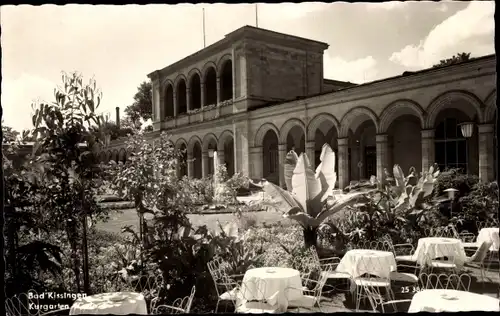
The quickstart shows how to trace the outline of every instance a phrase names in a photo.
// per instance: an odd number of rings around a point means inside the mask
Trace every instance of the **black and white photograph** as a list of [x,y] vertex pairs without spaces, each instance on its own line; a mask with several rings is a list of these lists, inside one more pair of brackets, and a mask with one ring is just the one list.
[[269,313],[390,313],[500,311],[499,205],[494,1],[445,1],[134,4],[112,5],[72,4],[7,4],[0,7],[1,39],[1,118],[2,134],[4,286],[6,315],[135,315]]

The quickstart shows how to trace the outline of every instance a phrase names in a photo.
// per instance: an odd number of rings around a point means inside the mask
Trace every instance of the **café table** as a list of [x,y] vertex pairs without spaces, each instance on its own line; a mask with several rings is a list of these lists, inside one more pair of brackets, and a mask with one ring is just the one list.
[[432,260],[444,257],[453,258],[453,263],[459,268],[463,267],[466,260],[466,255],[461,239],[438,237],[425,237],[418,240],[417,248],[413,256],[420,265],[424,265],[428,264],[428,260]]
[[499,228],[497,227],[495,228],[484,228],[479,231],[476,241],[476,244],[479,245],[483,242],[488,241],[492,243],[492,244],[490,248],[491,251],[498,251],[500,247]]
[[352,278],[356,278],[366,274],[375,275],[385,279],[389,279],[391,271],[396,271],[397,267],[396,261],[393,253],[385,251],[365,249],[355,249],[347,252],[341,260],[335,271],[349,274]]
[[408,313],[425,312],[455,312],[478,311],[500,311],[500,300],[489,296],[469,292],[453,290],[435,289],[428,289],[416,293],[413,297],[409,308]]
[[243,296],[246,301],[265,301],[272,306],[278,305],[279,309],[285,311],[288,305],[288,301],[300,300],[304,295],[300,291],[287,291],[288,288],[302,289],[302,282],[299,271],[291,268],[268,267],[256,268],[247,270],[243,278],[242,285]]
[[115,315],[125,315],[132,314],[147,315],[147,305],[144,297],[141,293],[129,292],[113,292],[111,293],[104,293],[83,297],[76,300],[71,307],[69,315],[91,314],[98,315],[114,314]]

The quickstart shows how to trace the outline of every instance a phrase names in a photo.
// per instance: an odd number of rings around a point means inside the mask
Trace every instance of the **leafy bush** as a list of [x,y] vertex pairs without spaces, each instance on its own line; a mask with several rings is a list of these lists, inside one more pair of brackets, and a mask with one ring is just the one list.
[[458,190],[455,194],[454,200],[452,202],[453,213],[450,215],[450,203],[443,204],[440,211],[447,216],[451,222],[455,223],[459,231],[466,230],[477,234],[476,221],[484,221],[497,218],[498,200],[498,186],[496,182],[486,183],[482,183],[476,175],[465,174],[456,169],[450,169],[440,174],[438,177],[434,194],[437,197],[447,197],[445,190],[451,188]]
[[498,220],[499,194],[499,190],[497,182],[486,183],[478,182],[473,186],[471,191],[466,195],[459,198],[459,204],[461,204],[461,212],[454,212],[458,222],[460,230],[467,230],[470,232],[477,233],[476,222],[479,221]]
[[258,262],[254,265],[258,266],[267,266],[290,267],[295,266],[299,263],[294,261],[292,254],[303,248],[303,239],[302,230],[299,225],[284,226],[280,224],[277,224],[264,227],[257,227],[250,230],[245,241],[248,245],[248,247],[261,247],[266,250]]
[[185,177],[179,181],[178,185],[180,190],[179,194],[182,195],[183,200],[187,203],[195,205],[200,205],[211,204],[214,199],[214,190],[213,179],[210,177],[199,179]]
[[168,135],[164,133],[161,134],[160,138],[153,143],[146,139],[142,133],[138,133],[130,137],[127,143],[127,149],[131,153],[126,164],[117,164],[113,161],[111,161],[107,170],[107,176],[111,181],[111,187],[113,191],[121,197],[130,200],[136,200],[138,192],[142,192],[142,200],[146,207],[153,208],[165,198],[171,192],[177,191],[176,162],[179,157],[179,153],[174,148]]
[[434,193],[435,197],[446,195],[446,191],[445,193],[444,190],[451,188],[458,190],[455,195],[457,199],[470,193],[474,186],[479,183],[479,178],[475,175],[464,174],[460,170],[456,169],[448,169],[447,171],[441,172],[437,178]]
[[414,243],[424,235],[425,228],[438,226],[448,222],[439,212],[431,197],[439,171],[431,167],[429,171],[424,173],[418,180],[414,168],[410,168],[410,173],[406,178],[399,166],[395,165],[393,169],[393,178],[388,177],[381,184],[374,176],[368,184],[371,188],[378,187],[378,189],[374,189],[364,194],[369,200],[365,203],[356,205],[351,212],[346,213],[344,218],[340,218],[335,221],[345,237],[352,243],[356,244],[361,241],[381,239],[386,234],[390,235],[394,243]]

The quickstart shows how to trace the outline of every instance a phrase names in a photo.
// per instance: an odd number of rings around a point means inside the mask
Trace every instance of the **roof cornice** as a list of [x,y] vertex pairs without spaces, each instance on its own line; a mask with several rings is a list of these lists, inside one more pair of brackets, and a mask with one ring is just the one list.
[[264,117],[278,113],[287,113],[290,111],[295,111],[302,107],[309,105],[316,107],[344,102],[348,102],[411,90],[443,83],[496,74],[496,60],[495,55],[489,55],[463,64],[459,64],[448,67],[432,69],[432,71],[424,71],[407,76],[400,76],[363,84],[315,96],[308,97],[258,109],[250,112],[250,117],[255,118]]
[[322,52],[330,46],[325,43],[317,41],[267,30],[248,26],[244,26],[228,34],[222,39],[174,63],[159,70],[153,71],[147,75],[149,78],[154,80],[155,73],[165,76],[178,71],[199,61],[207,58],[223,50],[230,48],[234,44],[244,39],[251,39],[273,43],[277,43],[288,46],[302,49],[306,48]]

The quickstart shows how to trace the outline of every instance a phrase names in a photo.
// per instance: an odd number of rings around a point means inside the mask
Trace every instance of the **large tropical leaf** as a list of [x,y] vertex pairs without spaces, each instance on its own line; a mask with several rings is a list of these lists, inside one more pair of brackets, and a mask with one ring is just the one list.
[[292,192],[292,178],[294,171],[295,168],[299,158],[296,153],[295,151],[291,150],[286,156],[285,160],[284,169],[284,175],[286,187],[288,191]]
[[61,270],[61,266],[62,260],[61,256],[62,250],[57,246],[41,241],[33,241],[18,248],[17,251],[18,258],[24,263],[26,268],[34,270],[38,268],[44,271],[48,271],[54,275],[60,274]]
[[308,206],[315,207],[315,206],[309,204],[314,200],[317,200],[317,197],[321,198],[320,193],[321,195],[322,190],[321,183],[320,179],[316,178],[314,173],[310,166],[309,160],[305,154],[301,154],[298,161],[295,169],[293,173],[292,181],[293,193],[295,198],[305,212],[309,213]]
[[283,216],[285,217],[297,221],[302,227],[306,229],[309,228],[318,227],[322,223],[316,219],[312,217],[308,214],[303,212],[298,212],[292,214],[288,213]]
[[276,208],[281,211],[286,213],[291,212],[296,212],[305,211],[292,195],[291,193],[270,182],[266,182],[263,187],[266,194],[271,197],[273,203],[272,207]]
[[361,202],[368,201],[368,199],[365,194],[367,192],[356,192],[352,193],[342,194],[337,195],[332,199],[328,200],[324,209],[316,216],[316,220],[320,223],[324,221],[329,217],[345,209],[349,206],[352,206],[356,204]]
[[397,192],[398,195],[404,195],[406,191],[405,186],[405,179],[404,174],[401,167],[397,164],[396,163],[393,167],[393,174],[395,181],[395,185]]
[[331,194],[335,187],[337,176],[335,170],[335,154],[328,144],[323,144],[322,151],[320,157],[320,163],[316,170],[316,178],[319,178],[321,182],[322,192],[322,196],[321,200],[324,201]]

